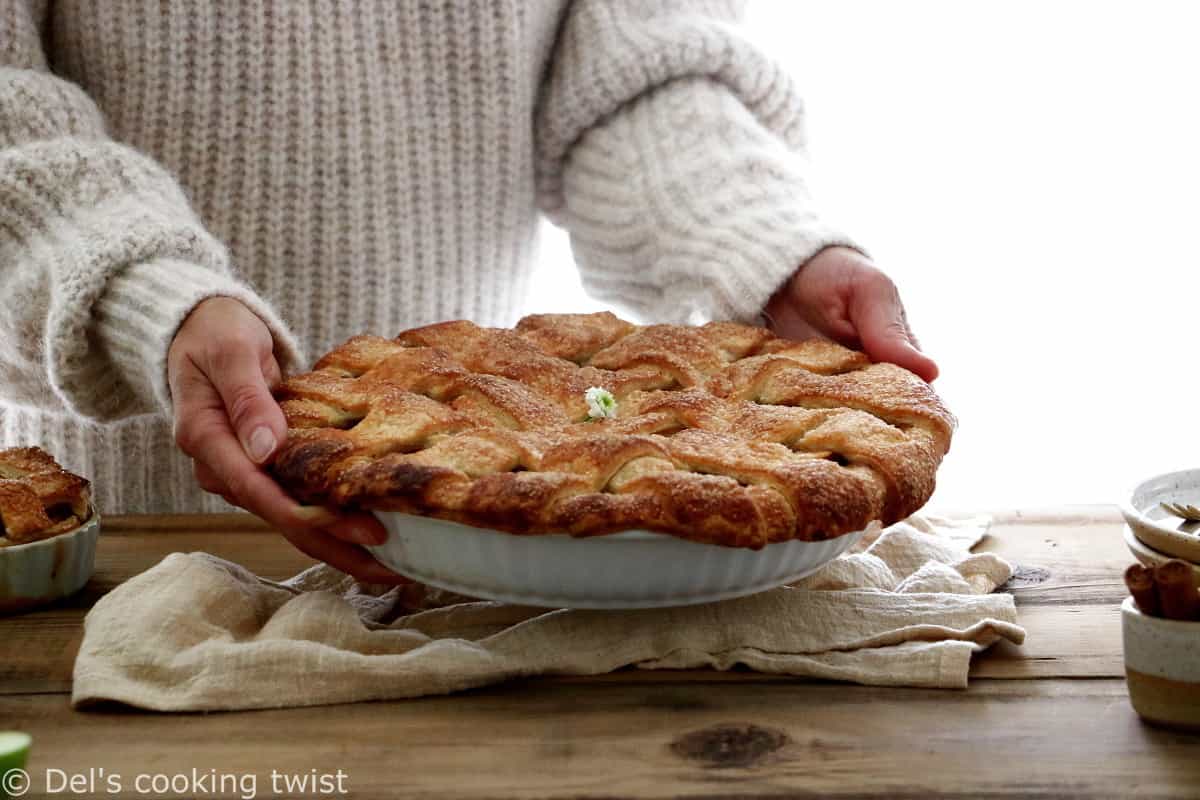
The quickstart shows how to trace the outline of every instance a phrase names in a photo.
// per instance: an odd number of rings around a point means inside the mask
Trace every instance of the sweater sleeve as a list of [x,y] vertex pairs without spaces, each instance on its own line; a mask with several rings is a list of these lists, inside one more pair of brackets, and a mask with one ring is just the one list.
[[807,185],[802,103],[789,77],[737,34],[741,3],[695,0],[575,0],[563,21],[540,99],[537,121],[539,202],[553,221],[567,228],[588,293],[658,321],[696,323],[721,318],[755,321],[771,295],[806,261],[828,245],[857,246],[819,216]]
[[225,248],[206,231],[171,175],[150,159],[106,136],[100,111],[79,87],[50,74],[40,44],[45,4],[23,0],[0,0],[0,293],[6,309],[0,316],[0,380],[4,401],[43,407],[62,407],[100,421],[170,407],[165,370],[166,351],[179,325],[199,300],[216,295],[234,296],[248,305],[271,327],[285,367],[301,358],[294,339],[270,307],[233,275]]

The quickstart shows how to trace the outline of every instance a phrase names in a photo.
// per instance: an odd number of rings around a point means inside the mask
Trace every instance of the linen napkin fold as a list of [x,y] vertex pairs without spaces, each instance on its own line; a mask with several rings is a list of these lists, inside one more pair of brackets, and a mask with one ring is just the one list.
[[87,615],[83,642],[75,664],[72,704],[78,707],[100,700],[163,711],[225,710],[310,705],[443,694],[531,675],[594,675],[632,666],[647,669],[712,668],[725,671],[739,664],[763,672],[881,685],[965,688],[971,655],[1003,638],[1019,644],[1025,639],[1011,595],[991,592],[1013,574],[1009,564],[994,554],[969,552],[986,532],[988,520],[916,516],[884,530],[869,531],[852,551],[796,584],[737,599],[680,608],[610,611],[531,608],[468,598],[421,585],[386,588],[361,584],[323,564],[281,583],[261,579],[242,567],[204,553],[175,553],[103,597]]

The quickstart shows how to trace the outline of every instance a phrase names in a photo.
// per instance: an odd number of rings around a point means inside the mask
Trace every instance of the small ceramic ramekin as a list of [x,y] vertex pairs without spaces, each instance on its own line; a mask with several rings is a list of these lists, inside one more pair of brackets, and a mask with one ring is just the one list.
[[1151,723],[1181,729],[1200,731],[1200,622],[1168,620],[1143,614],[1130,596],[1121,606],[1124,656],[1128,692],[1133,707],[1142,718]]
[[66,597],[80,590],[89,580],[94,570],[95,550],[101,526],[99,514],[94,513],[87,521],[72,531],[34,542],[0,548],[0,614],[18,613]]

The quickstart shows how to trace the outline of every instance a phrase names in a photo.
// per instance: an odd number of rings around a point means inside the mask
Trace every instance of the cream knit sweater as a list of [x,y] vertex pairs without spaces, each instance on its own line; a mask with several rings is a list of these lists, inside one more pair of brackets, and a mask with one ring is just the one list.
[[406,327],[452,318],[509,326],[525,308],[540,209],[569,230],[586,288],[637,317],[666,321],[753,317],[786,277],[819,249],[845,240],[816,217],[803,181],[801,104],[788,78],[738,36],[738,3],[700,0],[362,0],[254,0],[220,3],[215,0],[0,0],[0,445],[39,444],[94,481],[103,512],[198,511],[225,507],[195,487],[190,462],[173,447],[164,357],[179,323],[200,300],[217,294],[237,297],[269,323],[285,363],[294,369],[358,332],[391,335]]

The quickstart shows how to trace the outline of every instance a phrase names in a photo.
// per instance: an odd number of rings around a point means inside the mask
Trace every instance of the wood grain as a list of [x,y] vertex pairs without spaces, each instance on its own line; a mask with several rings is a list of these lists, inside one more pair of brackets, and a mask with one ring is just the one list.
[[[0,719],[33,734],[35,789],[45,769],[99,766],[131,778],[139,772],[190,773],[192,769],[255,774],[265,787],[271,769],[296,773],[344,771],[354,797],[729,797],[740,796],[937,798],[950,797],[1194,797],[1200,770],[1195,739],[1146,727],[1130,710],[1120,680],[1087,681],[982,681],[969,692],[883,689],[820,683],[564,685],[529,682],[453,696],[404,702],[181,717],[113,711],[79,713],[68,710],[65,697],[49,695],[0,698]],[[737,750],[737,732],[751,726],[785,736],[780,747]],[[714,748],[691,748],[692,758],[681,755],[672,743],[714,737]]]
[[171,533],[176,532],[197,533],[210,532],[221,533],[255,531],[269,531],[270,527],[262,520],[247,513],[226,513],[222,514],[180,514],[106,515],[103,520],[104,531],[112,533],[148,532],[155,533]]

